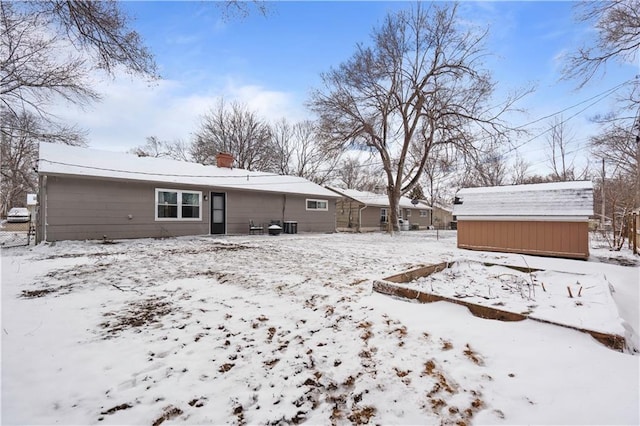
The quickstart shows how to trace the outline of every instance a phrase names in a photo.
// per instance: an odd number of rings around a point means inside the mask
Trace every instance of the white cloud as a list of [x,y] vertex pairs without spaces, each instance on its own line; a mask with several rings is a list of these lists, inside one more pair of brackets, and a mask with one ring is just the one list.
[[297,121],[307,118],[308,114],[304,110],[303,106],[296,104],[294,93],[269,90],[257,85],[240,85],[230,82],[224,90],[224,95],[225,99],[238,101],[247,105],[250,110],[256,111],[263,117],[272,122],[281,119],[283,116],[292,121]]
[[165,80],[152,84],[126,77],[119,77],[113,80],[98,82],[94,86],[103,96],[103,100],[84,109],[67,105],[59,105],[54,112],[59,118],[88,130],[88,142],[90,147],[115,151],[125,151],[145,143],[146,137],[154,135],[164,140],[182,139],[187,141],[197,128],[201,115],[207,112],[221,96],[227,101],[237,101],[245,104],[268,121],[275,121],[284,116],[293,121],[306,118],[306,113],[302,105],[297,103],[295,94],[267,89],[258,85],[244,85],[230,79],[218,89],[201,90],[197,92],[188,90],[181,82]]

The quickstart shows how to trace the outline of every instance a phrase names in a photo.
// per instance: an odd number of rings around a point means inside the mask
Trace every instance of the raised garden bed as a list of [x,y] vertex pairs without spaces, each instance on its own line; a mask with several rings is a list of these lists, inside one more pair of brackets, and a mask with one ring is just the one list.
[[526,319],[561,326],[587,333],[606,346],[621,351],[625,348],[624,329],[604,275],[580,275],[576,281],[576,275],[487,263],[462,261],[423,266],[373,282],[373,291],[423,303],[445,301],[467,307],[473,315],[483,318],[505,321],[520,321]]

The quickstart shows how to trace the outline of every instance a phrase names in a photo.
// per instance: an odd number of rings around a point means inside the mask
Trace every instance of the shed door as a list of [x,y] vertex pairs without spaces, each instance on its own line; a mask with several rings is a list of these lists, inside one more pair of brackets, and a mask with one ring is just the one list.
[[211,192],[211,234],[225,234],[226,222],[226,193],[219,193]]

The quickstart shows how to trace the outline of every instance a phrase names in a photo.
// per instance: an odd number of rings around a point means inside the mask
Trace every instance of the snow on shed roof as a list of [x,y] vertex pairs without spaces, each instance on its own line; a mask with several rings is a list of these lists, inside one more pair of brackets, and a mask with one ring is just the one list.
[[38,172],[44,175],[64,175],[152,182],[167,184],[179,184],[266,192],[289,193],[336,198],[336,194],[319,185],[301,177],[278,175],[277,174],[218,167],[161,158],[141,157],[131,154],[95,150],[59,144],[41,143],[39,155]]
[[[351,189],[345,189],[334,187],[327,187],[337,193],[352,199],[368,206],[372,206],[389,207],[388,195],[382,195],[364,191],[359,191]],[[431,210],[431,208],[425,204],[421,203],[414,205],[409,198],[402,196],[398,207],[423,210]]]
[[461,204],[454,204],[454,213],[458,218],[466,216],[569,216],[588,217],[594,215],[593,202],[593,186],[591,181],[572,181],[537,184],[471,188],[466,188],[459,190],[456,197]]

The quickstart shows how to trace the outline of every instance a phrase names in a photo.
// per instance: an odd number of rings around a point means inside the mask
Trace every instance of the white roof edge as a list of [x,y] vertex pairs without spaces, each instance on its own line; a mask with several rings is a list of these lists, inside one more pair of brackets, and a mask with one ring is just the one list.
[[592,181],[567,181],[565,182],[552,182],[535,184],[513,185],[485,187],[463,188],[456,193],[460,195],[478,193],[517,192],[524,191],[544,191],[570,189],[593,189],[593,185]]
[[[378,207],[390,207],[387,196],[382,194],[377,194],[368,192],[349,189],[345,189],[331,186],[327,186],[328,189],[344,197],[350,198],[367,206]],[[402,196],[400,202],[400,207],[405,208],[410,208],[420,210],[433,210],[430,206],[420,203],[414,205],[408,197]]]
[[485,216],[479,215],[459,215],[455,217],[457,221],[544,221],[549,222],[553,221],[562,222],[585,222],[589,220],[590,216],[586,215],[571,215],[565,216],[551,215],[547,216],[541,215],[516,216],[512,215],[505,216],[489,215]]

